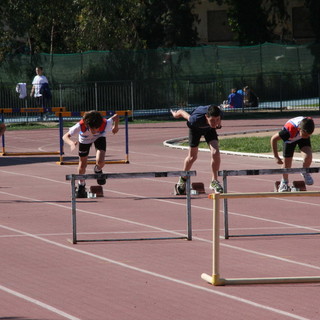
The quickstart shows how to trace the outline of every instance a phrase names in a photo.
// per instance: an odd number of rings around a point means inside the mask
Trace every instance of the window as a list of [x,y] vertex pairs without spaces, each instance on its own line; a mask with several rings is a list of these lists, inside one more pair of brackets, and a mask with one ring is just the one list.
[[233,39],[233,34],[227,22],[227,11],[223,10],[218,10],[220,11],[207,11],[207,15],[208,37],[208,41],[211,42],[228,41],[232,41]]
[[304,38],[314,38],[315,36],[311,26],[309,14],[309,10],[305,7],[293,7],[292,10],[292,20],[293,36],[295,39]]

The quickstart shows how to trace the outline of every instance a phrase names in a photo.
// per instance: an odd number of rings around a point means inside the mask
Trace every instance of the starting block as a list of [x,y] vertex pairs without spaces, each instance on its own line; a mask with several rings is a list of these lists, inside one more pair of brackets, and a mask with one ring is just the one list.
[[195,182],[191,184],[191,190],[196,190],[194,191],[198,194],[203,194],[207,193],[205,191],[204,183],[200,182]]
[[307,191],[306,186],[304,181],[293,181],[292,188],[291,186],[291,191]]
[[[191,183],[191,194],[206,194],[204,184],[201,182],[194,182],[196,183]],[[175,184],[174,189],[174,194],[177,195],[186,195],[186,189],[182,190],[181,191],[178,185],[179,184]]]
[[[307,191],[306,186],[304,181],[294,181],[293,180],[292,185],[289,189],[289,191]],[[274,187],[274,192],[278,192],[279,184],[280,186],[280,181],[276,181]]]
[[96,197],[104,197],[103,190],[103,189],[101,185],[97,186],[90,186],[90,191],[92,194],[96,194]]

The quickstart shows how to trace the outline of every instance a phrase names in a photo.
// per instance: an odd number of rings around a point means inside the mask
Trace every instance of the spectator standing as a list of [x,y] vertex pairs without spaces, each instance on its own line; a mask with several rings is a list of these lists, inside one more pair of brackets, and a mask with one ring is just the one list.
[[44,108],[47,106],[47,98],[44,94],[40,93],[43,92],[42,86],[44,89],[47,85],[48,88],[48,81],[45,75],[43,75],[43,68],[39,66],[40,67],[36,67],[35,72],[36,70],[36,75],[33,80],[32,83],[32,87],[31,91],[30,96],[35,98],[36,104],[37,107]]

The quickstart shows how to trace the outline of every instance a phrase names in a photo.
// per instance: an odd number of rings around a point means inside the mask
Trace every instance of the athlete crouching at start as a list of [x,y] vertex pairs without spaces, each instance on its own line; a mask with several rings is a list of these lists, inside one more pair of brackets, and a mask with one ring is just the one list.
[[[99,174],[103,174],[102,170],[105,164],[106,144],[106,138],[107,132],[117,133],[118,131],[119,116],[115,114],[108,119],[103,118],[101,114],[97,111],[89,111],[84,114],[83,119],[70,128],[68,132],[63,136],[63,140],[71,147],[71,151],[75,150],[77,143],[79,146],[79,157],[78,174],[85,174],[87,165],[89,152],[93,142],[96,149],[96,164],[94,168],[94,173]],[[86,197],[85,180],[80,180],[76,192],[76,198],[82,198]],[[107,181],[102,178],[97,179],[98,185],[104,185]],[[70,137],[78,135],[78,141],[73,141]]]

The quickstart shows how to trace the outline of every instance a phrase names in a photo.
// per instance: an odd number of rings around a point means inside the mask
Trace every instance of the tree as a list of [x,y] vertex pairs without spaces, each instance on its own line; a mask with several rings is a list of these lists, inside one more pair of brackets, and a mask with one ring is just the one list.
[[41,52],[56,53],[68,52],[73,47],[71,39],[73,38],[75,26],[74,25],[77,1],[69,1],[59,0],[44,2],[46,1],[30,0],[26,1],[22,0],[3,0],[0,6],[1,17],[0,40],[4,44],[2,47],[2,53],[37,53]]
[[80,0],[81,8],[77,18],[78,25],[77,46],[78,51],[95,50],[104,50],[125,49],[144,48],[146,43],[138,36],[137,27],[140,22],[142,13],[141,10],[142,5],[140,0],[119,0],[115,1],[95,0]]
[[194,8],[196,1],[194,0],[143,0],[144,6],[143,22],[140,26],[139,31],[140,36],[145,40],[148,48],[187,46],[195,46],[198,39],[197,29],[194,26],[195,22],[198,22],[198,16],[192,13],[192,9]]
[[193,23],[198,19],[192,12],[196,0],[119,0],[115,1],[95,0],[57,0],[53,1],[33,0],[2,0],[0,6],[1,19],[0,24],[0,52],[3,58],[6,54],[25,53],[33,54],[42,52],[49,53],[68,53],[92,50],[138,49],[164,47],[196,45],[197,33]]

